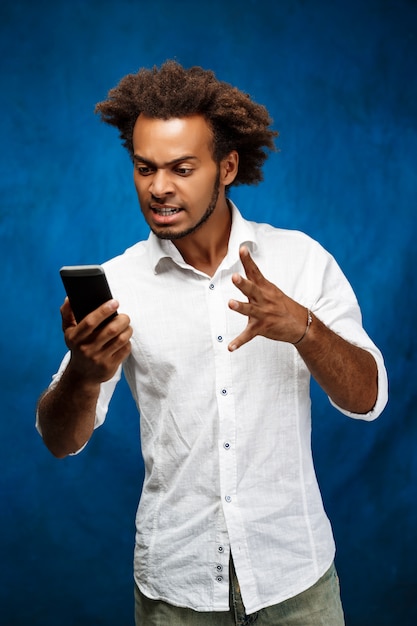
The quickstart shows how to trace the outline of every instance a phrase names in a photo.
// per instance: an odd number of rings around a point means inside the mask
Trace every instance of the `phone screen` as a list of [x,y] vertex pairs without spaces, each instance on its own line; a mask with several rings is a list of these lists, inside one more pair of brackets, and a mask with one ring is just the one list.
[[[83,266],[65,266],[60,269],[60,273],[67,295],[77,323],[81,321],[85,316],[96,309],[102,304],[113,298],[103,269],[100,265],[85,265]],[[118,313],[116,311],[104,321],[106,323]]]

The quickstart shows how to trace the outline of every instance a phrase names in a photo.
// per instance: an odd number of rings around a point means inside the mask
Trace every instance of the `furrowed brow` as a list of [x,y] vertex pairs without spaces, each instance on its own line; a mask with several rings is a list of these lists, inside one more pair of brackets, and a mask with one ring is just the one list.
[[138,162],[143,163],[148,166],[151,167],[155,167],[155,164],[153,163],[149,160],[145,158],[138,154],[134,154],[134,156],[133,157],[135,162]]
[[[187,161],[197,161],[198,159],[197,157],[190,155],[185,155],[174,159],[164,164],[166,166],[170,166]],[[142,163],[150,167],[156,168],[158,166],[148,159],[138,154],[134,154],[134,161]]]

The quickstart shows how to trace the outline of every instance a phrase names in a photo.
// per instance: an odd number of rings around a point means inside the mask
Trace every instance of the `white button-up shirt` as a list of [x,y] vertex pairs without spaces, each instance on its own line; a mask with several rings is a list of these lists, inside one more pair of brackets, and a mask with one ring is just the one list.
[[[104,265],[114,297],[120,301],[120,311],[129,314],[133,331],[132,352],[123,368],[140,413],[141,442],[145,466],[145,478],[136,520],[135,579],[142,592],[149,597],[200,611],[223,611],[229,609],[228,566],[231,551],[247,614],[294,596],[314,584],[334,559],[334,545],[331,528],[323,507],[313,466],[310,439],[310,373],[293,345],[258,337],[231,354],[227,344],[245,329],[247,318],[228,308],[229,299],[245,299],[230,280],[233,272],[243,272],[238,253],[241,244],[246,244],[264,276],[292,298],[312,310],[317,317],[345,339],[373,353],[378,366],[379,395],[374,409],[367,415],[344,414],[368,420],[376,419],[387,402],[387,378],[381,354],[362,328],[360,311],[353,291],[333,258],[316,242],[300,232],[283,230],[244,220],[234,205],[229,251],[213,277],[186,264],[173,244],[151,236]],[[118,374],[113,380],[103,384],[97,408],[96,426],[103,423]]]

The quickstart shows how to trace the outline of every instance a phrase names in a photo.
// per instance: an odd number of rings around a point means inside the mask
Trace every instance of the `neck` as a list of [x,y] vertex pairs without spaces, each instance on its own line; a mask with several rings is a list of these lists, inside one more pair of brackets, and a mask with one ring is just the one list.
[[181,254],[186,263],[203,272],[212,277],[227,253],[231,227],[231,211],[226,199],[215,210],[206,223],[201,226],[197,231],[181,239],[172,241]]

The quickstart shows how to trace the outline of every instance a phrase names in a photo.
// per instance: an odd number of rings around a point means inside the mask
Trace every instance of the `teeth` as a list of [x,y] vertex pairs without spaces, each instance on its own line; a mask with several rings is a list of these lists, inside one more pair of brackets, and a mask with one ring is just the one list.
[[177,208],[157,208],[159,209],[154,208],[153,210],[157,213],[162,216],[169,216],[175,214],[179,212],[179,209]]

